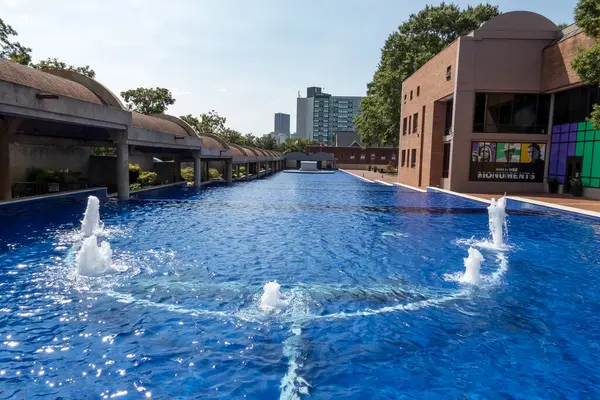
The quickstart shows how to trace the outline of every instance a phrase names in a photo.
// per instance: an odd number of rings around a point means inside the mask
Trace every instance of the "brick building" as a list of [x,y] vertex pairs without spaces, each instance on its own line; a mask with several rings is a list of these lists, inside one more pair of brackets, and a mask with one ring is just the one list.
[[398,148],[388,147],[362,147],[358,145],[354,146],[341,147],[331,146],[306,146],[305,153],[310,155],[322,152],[329,153],[334,157],[337,168],[348,169],[362,169],[367,170],[369,166],[383,168],[387,166],[391,162],[396,168],[398,165]]
[[578,49],[590,47],[594,42],[574,24],[560,31],[552,21],[536,13],[517,11],[497,16],[466,36],[460,37],[403,82],[398,182],[419,186],[436,186],[460,192],[542,192],[546,190],[545,177],[556,176],[561,184],[561,190],[569,191],[569,178],[578,174],[582,177],[585,196],[600,197],[600,131],[594,131],[585,119],[599,98],[599,88],[584,85],[571,67],[571,62]]

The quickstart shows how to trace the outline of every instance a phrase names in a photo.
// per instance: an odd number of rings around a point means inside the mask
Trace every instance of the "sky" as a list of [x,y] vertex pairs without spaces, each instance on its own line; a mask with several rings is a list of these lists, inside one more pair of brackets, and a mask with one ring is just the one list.
[[[265,134],[273,130],[274,112],[291,114],[291,132],[295,131],[296,99],[299,91],[305,97],[307,86],[321,86],[326,92],[336,95],[364,96],[380,57],[380,50],[389,34],[411,15],[434,1],[382,0],[252,0],[81,0],[0,0],[0,17],[18,32],[18,41],[33,49],[33,62],[52,56],[72,65],[90,65],[96,72],[96,79],[117,94],[122,91],[139,87],[167,87],[173,94],[177,102],[166,111],[171,115],[200,114],[214,109],[227,119],[227,126],[244,133]],[[489,3],[498,5],[501,11],[527,10],[540,13],[557,23],[572,23],[576,0],[497,0]],[[463,7],[474,2],[455,0],[455,4]]]

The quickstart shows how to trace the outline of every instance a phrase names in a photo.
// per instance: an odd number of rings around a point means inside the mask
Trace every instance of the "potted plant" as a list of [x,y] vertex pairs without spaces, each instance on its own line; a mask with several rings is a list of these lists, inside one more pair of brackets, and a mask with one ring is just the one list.
[[570,191],[571,194],[576,197],[581,197],[583,194],[583,186],[581,178],[579,176],[575,176],[577,177],[571,178],[570,183],[571,184]]
[[558,193],[559,183],[557,178],[555,177],[548,177],[547,180],[548,185],[548,189],[550,193]]

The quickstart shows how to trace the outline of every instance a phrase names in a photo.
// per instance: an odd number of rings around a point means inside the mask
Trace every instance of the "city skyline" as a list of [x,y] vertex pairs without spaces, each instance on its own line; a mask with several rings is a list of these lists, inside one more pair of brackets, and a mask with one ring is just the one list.
[[[401,4],[392,0],[383,0],[374,4],[351,0],[341,8],[336,4],[323,3],[312,0],[292,5],[266,0],[250,4],[236,1],[224,1],[217,3],[201,3],[180,0],[169,3],[137,0],[74,3],[65,8],[39,0],[0,0],[4,21],[18,32],[17,41],[33,49],[33,61],[53,57],[73,65],[89,65],[96,71],[99,82],[117,92],[139,87],[166,87],[173,93],[177,101],[167,112],[174,115],[192,114],[198,116],[213,109],[226,118],[228,126],[243,133],[265,134],[271,131],[273,114],[279,112],[290,114],[290,126],[296,126],[296,93],[314,85],[323,87],[327,92],[348,96],[364,96],[380,58],[380,50],[389,34],[413,13],[418,12],[426,4],[416,3]],[[557,23],[572,23],[575,0],[552,4],[539,0],[524,1],[504,0],[492,2],[503,12],[520,9],[540,12]],[[318,25],[328,26],[326,30],[311,30],[306,27],[307,19]],[[278,63],[270,62],[273,52],[278,52]],[[471,2],[455,1],[462,8]],[[319,59],[319,68],[312,68],[315,59]],[[340,46],[340,37],[344,37],[346,45]]]

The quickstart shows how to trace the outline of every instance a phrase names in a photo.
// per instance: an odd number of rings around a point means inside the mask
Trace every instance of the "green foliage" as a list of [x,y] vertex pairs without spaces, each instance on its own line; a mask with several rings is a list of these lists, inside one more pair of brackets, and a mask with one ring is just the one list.
[[92,154],[96,156],[116,156],[116,149],[113,147],[94,147],[92,150]]
[[592,49],[580,51],[574,59],[572,65],[583,81],[596,85],[600,85],[600,45],[596,44]]
[[195,117],[190,114],[188,114],[184,116],[180,116],[180,119],[184,121],[193,128],[196,132],[200,132],[199,128],[200,124],[200,121]]
[[148,171],[142,171],[139,175],[137,182],[138,183],[143,187],[153,186],[157,184],[157,177],[158,179],[157,173]]
[[251,133],[246,133],[248,134],[244,135],[244,145],[251,147],[257,147],[257,137]]
[[125,100],[128,109],[147,115],[165,113],[169,105],[174,105],[175,101],[169,89],[157,87],[155,88],[140,88],[128,90],[120,93],[121,97]]
[[239,176],[244,176],[246,171],[245,168],[245,166],[240,166],[239,169]]
[[498,7],[484,4],[462,10],[456,5],[442,3],[436,6],[427,6],[416,14],[412,14],[407,21],[400,25],[398,30],[389,35],[381,51],[381,58],[372,81],[367,85],[367,96],[361,101],[361,113],[355,120],[360,138],[367,144],[383,143],[397,145],[399,140],[400,126],[402,82],[410,76],[431,58],[442,50],[458,37],[478,28],[480,24],[499,14]]
[[557,24],[557,27],[561,30],[562,30],[569,26],[571,24],[565,23],[561,23]]
[[136,182],[142,172],[142,170],[140,166],[139,165],[129,164],[129,182]]
[[312,142],[308,140],[302,139],[295,139],[289,138],[279,146],[278,151],[279,151],[285,154],[292,152],[304,152],[306,146],[312,145]]
[[255,141],[256,147],[268,150],[275,150],[277,147],[277,142],[276,138],[270,135],[262,135],[264,136],[257,137]]
[[31,61],[31,53],[32,49],[24,46],[17,42],[11,40],[11,36],[17,36],[18,34],[11,26],[7,24],[0,18],[0,58],[14,61],[24,65],[29,65]]
[[191,167],[186,167],[181,169],[181,175],[182,177],[185,181],[193,183],[194,181],[194,169]]
[[221,175],[218,170],[213,168],[209,168],[209,179],[212,180],[221,179]]
[[31,167],[26,170],[26,182],[45,183],[53,183],[70,184],[78,182],[77,174],[72,173],[69,169],[59,170],[53,170],[34,167]]
[[600,1],[596,0],[579,0],[574,12],[576,24],[589,36],[595,38],[600,38]]
[[133,183],[131,184],[130,185],[130,190],[138,190],[142,188],[142,185],[139,183]]
[[35,64],[31,64],[32,67],[43,71],[56,70],[64,70],[73,71],[84,75],[88,77],[93,79],[96,75],[95,71],[88,65],[81,67],[77,67],[72,65],[68,65],[64,62],[60,61],[56,58],[47,58],[46,60],[42,60]]
[[[600,85],[600,0],[579,0],[575,10],[575,23],[589,36],[597,40],[591,49],[586,50],[582,49],[573,60],[572,66],[583,81],[596,86]],[[590,116],[587,120],[593,123],[595,129],[600,129],[600,106],[596,104]]]

